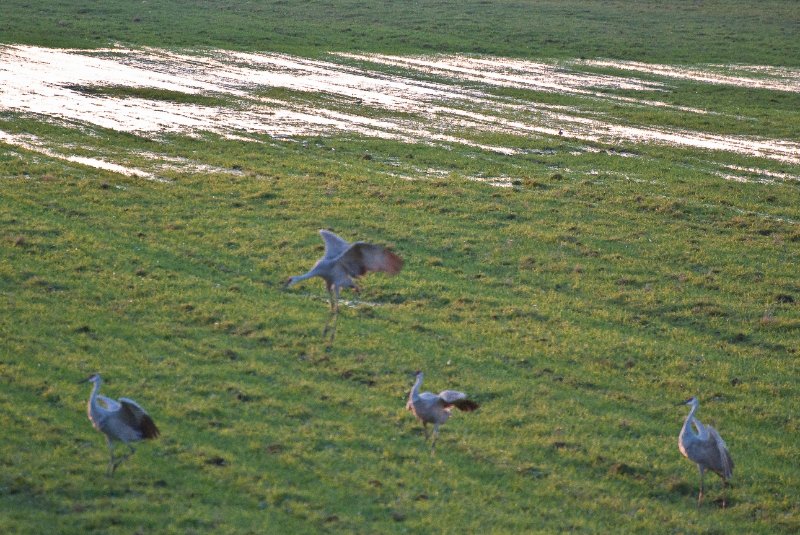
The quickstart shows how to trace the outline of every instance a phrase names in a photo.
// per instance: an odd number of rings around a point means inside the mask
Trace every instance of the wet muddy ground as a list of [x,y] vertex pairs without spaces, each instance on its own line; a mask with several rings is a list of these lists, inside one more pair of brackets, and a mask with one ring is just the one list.
[[[651,144],[721,151],[794,165],[800,164],[800,143],[790,140],[713,134],[695,130],[625,124],[605,115],[564,105],[546,104],[504,96],[494,89],[507,88],[599,99],[621,106],[668,108],[687,114],[708,114],[710,110],[672,105],[656,97],[671,79],[689,79],[698,83],[756,87],[783,92],[800,92],[800,73],[793,70],[754,66],[710,66],[705,70],[636,63],[586,60],[560,64],[468,56],[399,57],[378,55],[337,54],[324,61],[278,54],[257,54],[217,50],[176,52],[149,48],[132,49],[72,50],[0,45],[0,112],[20,113],[65,125],[86,125],[155,138],[167,133],[195,136],[208,132],[234,139],[257,140],[262,136],[286,137],[348,133],[401,141],[467,145],[506,154],[526,153],[526,140],[558,136],[589,144]],[[49,146],[46,140],[0,132],[0,141],[76,161],[61,148]],[[764,172],[756,168],[731,168],[719,175],[731,179],[796,180],[793,174]],[[153,179],[151,170],[132,169],[98,158],[83,157],[80,163]],[[651,76],[646,78],[581,71],[599,67]],[[631,93],[647,93],[648,98],[630,97]]]

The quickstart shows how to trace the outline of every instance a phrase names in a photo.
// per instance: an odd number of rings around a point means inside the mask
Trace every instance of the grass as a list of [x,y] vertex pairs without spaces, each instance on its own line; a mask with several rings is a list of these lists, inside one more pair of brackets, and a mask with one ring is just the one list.
[[[8,313],[3,315],[4,424],[2,498],[4,531],[206,532],[291,531],[420,531],[450,525],[469,531],[490,525],[499,532],[573,530],[584,531],[714,531],[792,532],[800,517],[790,494],[799,481],[790,461],[796,456],[796,361],[799,289],[794,276],[800,238],[796,225],[752,213],[774,195],[776,212],[800,220],[797,187],[732,184],[686,170],[658,177],[648,190],[623,179],[548,176],[533,165],[532,177],[514,189],[498,189],[465,180],[457,169],[446,179],[410,181],[385,176],[379,160],[358,157],[400,150],[442,163],[455,158],[448,150],[332,138],[319,143],[258,145],[213,140],[218,155],[247,163],[244,175],[183,177],[173,184],[145,183],[6,149],[2,161],[4,171],[2,293]],[[286,293],[279,288],[284,276],[302,271],[319,253],[318,227],[389,243],[406,257],[406,269],[396,278],[371,277],[364,285],[364,304],[344,311],[335,348],[326,352],[319,334],[326,312],[323,289],[314,283]],[[147,444],[110,481],[103,475],[106,450],[81,410],[89,389],[74,382],[97,369],[106,374],[106,394],[133,396],[153,412],[164,437]],[[695,509],[696,470],[677,453],[675,438],[685,411],[672,403],[695,392],[704,397],[700,415],[720,428],[738,464],[729,510],[718,510],[716,481],[702,510]],[[430,457],[419,428],[403,407],[412,369],[425,368],[428,388],[464,388],[484,404],[477,414],[457,416],[443,428],[439,453]],[[210,142],[182,139],[172,148],[192,153]],[[473,153],[479,165],[512,158]]]
[[307,3],[278,0],[211,0],[203,2],[181,0],[155,5],[112,0],[91,6],[71,0],[48,4],[26,0],[7,0],[5,15],[0,23],[0,41],[58,47],[102,47],[113,41],[164,47],[216,47],[229,49],[282,51],[312,56],[334,50],[391,52],[401,54],[440,52],[474,53],[522,57],[601,57],[631,59],[662,63],[746,63],[799,66],[800,48],[795,32],[800,10],[792,0],[769,0],[755,5],[744,0],[684,4],[646,0],[634,3],[618,0],[547,0],[534,2],[517,0],[439,0],[434,2],[341,0]]
[[199,94],[189,94],[175,91],[152,88],[142,88],[122,86],[105,86],[101,87],[91,86],[71,85],[64,88],[76,92],[96,96],[100,96],[123,99],[126,98],[135,98],[183,104],[193,104],[211,106],[216,106],[235,105],[235,103],[221,98]]
[[[647,145],[592,146],[562,138],[526,140],[530,154],[507,156],[461,146],[419,145],[346,136],[243,142],[210,135],[142,137],[2,111],[0,132],[33,135],[60,149],[150,170],[154,154],[182,164],[157,171],[167,182],[131,178],[0,144],[0,427],[0,533],[415,533],[427,531],[521,533],[795,533],[800,529],[798,411],[800,188],[792,178],[768,184],[728,182],[715,173],[726,164],[800,175],[796,166],[722,153]],[[156,46],[193,44],[260,49],[278,41],[268,27],[256,39],[253,8],[285,12],[281,50],[321,53],[331,48],[409,52],[442,45],[442,49],[528,55],[525,43],[503,45],[529,3],[432,3],[401,13],[391,25],[379,15],[404,5],[331,4],[351,21],[378,20],[361,47],[350,44],[343,19],[332,17],[313,43],[300,44],[326,12],[288,3],[209,3],[186,13],[111,2],[79,12],[69,2],[16,8],[0,24],[0,41],[70,46],[106,45],[109,39]],[[666,15],[656,3],[626,4],[633,20],[647,21],[626,34],[613,25],[588,36],[583,29],[620,16],[623,3],[538,3],[544,13],[573,11],[567,25],[535,23],[554,32],[541,56],[607,56],[660,61],[732,61],[723,29],[741,23],[723,15],[706,27],[706,14],[742,11],[733,1],[693,5],[673,14],[673,25],[688,29],[686,47],[658,47],[676,36],[660,32],[634,53],[627,49]],[[407,260],[398,277],[369,276],[354,307],[343,307],[336,344],[327,350],[320,335],[328,310],[320,280],[283,291],[285,277],[305,271],[321,253],[318,227],[389,245]],[[725,112],[701,125],[672,112],[650,117],[591,98],[579,101],[589,115],[616,113],[639,125],[671,120],[677,127],[798,139],[792,123],[794,96],[769,91],[720,90],[720,103],[704,85],[677,84],[659,98]],[[104,477],[107,449],[84,415],[90,386],[78,380],[101,371],[106,395],[133,397],[151,412],[163,435],[140,446],[112,479]],[[700,419],[719,428],[737,464],[727,510],[720,509],[719,479],[709,475],[706,504],[696,508],[697,471],[677,450],[677,435],[687,409],[675,403],[695,394],[701,398]],[[425,389],[459,388],[483,404],[476,413],[455,415],[443,428],[435,456],[405,406],[413,369],[426,370]],[[793,3],[775,3],[776,15],[764,8],[760,29],[737,34],[741,62],[778,63],[776,53],[798,46],[786,39],[767,52],[760,33],[775,36],[792,20]],[[103,95],[220,106],[223,97],[109,86]],[[348,107],[346,102],[301,92],[269,90],[270,98]],[[510,98],[575,105],[573,97],[507,92]],[[485,37],[504,13],[513,24],[493,41]],[[459,9],[438,32],[432,10]],[[507,176],[514,187],[497,189],[474,179]],[[470,26],[478,7],[486,8],[486,29]],[[730,114],[736,109],[751,128],[745,131]],[[38,16],[24,36],[24,13]]]

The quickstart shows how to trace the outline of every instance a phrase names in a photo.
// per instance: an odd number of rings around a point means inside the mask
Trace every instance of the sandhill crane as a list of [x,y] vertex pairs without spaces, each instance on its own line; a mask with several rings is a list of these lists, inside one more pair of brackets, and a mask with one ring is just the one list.
[[304,274],[290,277],[286,282],[285,287],[287,288],[301,281],[317,276],[324,279],[330,297],[331,313],[323,331],[323,337],[331,330],[331,344],[335,335],[336,323],[338,319],[338,302],[340,289],[350,287],[356,292],[361,291],[353,280],[369,272],[381,271],[393,275],[398,273],[403,265],[403,260],[397,255],[381,246],[363,242],[350,243],[332,232],[323,229],[319,231],[325,245],[323,257],[318,260],[311,270]]
[[[699,406],[699,402],[695,396],[681,403],[691,407],[681,430],[678,443],[679,449],[684,456],[697,464],[700,474],[700,489],[698,499],[698,506],[702,503],[704,488],[704,471],[708,469],[718,474],[723,479],[723,507],[725,507],[724,489],[726,481],[732,477],[734,464],[725,443],[716,430],[710,426],[704,426],[694,415]],[[692,429],[692,423],[698,431],[696,432]]]
[[[110,459],[107,471],[107,475],[111,476],[119,465],[136,451],[130,443],[146,439],[152,439],[159,436],[159,431],[152,419],[142,407],[132,400],[127,398],[121,398],[117,401],[99,394],[101,379],[100,374],[93,374],[84,381],[94,383],[87,407],[87,413],[93,427],[105,435],[109,449]],[[124,442],[130,449],[130,453],[115,459],[114,452],[114,441]]]
[[415,373],[416,379],[410,393],[406,408],[414,414],[418,420],[423,423],[426,438],[428,438],[427,423],[433,423],[434,427],[431,447],[433,452],[438,434],[439,426],[445,423],[448,419],[453,406],[463,411],[470,412],[480,407],[476,402],[468,399],[466,393],[450,390],[446,390],[436,394],[429,392],[418,393],[423,380],[423,374],[420,370]]

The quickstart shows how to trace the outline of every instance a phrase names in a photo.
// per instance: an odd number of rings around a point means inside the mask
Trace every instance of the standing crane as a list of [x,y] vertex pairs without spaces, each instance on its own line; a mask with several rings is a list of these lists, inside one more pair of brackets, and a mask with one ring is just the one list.
[[[694,415],[699,406],[699,402],[695,396],[680,404],[690,405],[691,409],[687,416],[680,433],[678,443],[680,452],[690,460],[696,463],[700,474],[700,489],[698,497],[698,508],[702,502],[704,491],[704,471],[708,469],[718,474],[723,479],[723,499],[722,506],[725,507],[724,491],[726,482],[732,477],[734,464],[725,443],[717,431],[712,426],[704,426]],[[696,428],[696,432],[692,427]]]
[[[88,403],[87,410],[88,417],[94,428],[103,433],[106,437],[110,455],[110,459],[106,475],[111,476],[119,465],[136,452],[131,443],[146,439],[153,439],[159,436],[159,431],[152,419],[142,407],[132,400],[127,398],[121,398],[117,401],[99,394],[101,383],[101,378],[99,374],[93,374],[84,381],[94,384]],[[114,441],[122,442],[129,446],[130,451],[122,457],[114,457]]]
[[348,242],[332,232],[323,229],[319,231],[325,245],[324,254],[307,273],[290,277],[285,284],[286,289],[299,282],[316,276],[321,277],[325,282],[330,297],[331,313],[323,331],[323,336],[331,332],[330,342],[333,343],[338,317],[338,304],[340,289],[350,287],[356,292],[361,291],[353,280],[369,272],[381,271],[394,275],[400,271],[403,265],[403,260],[396,254],[381,246],[359,241],[354,243]]
[[447,421],[450,415],[452,406],[467,412],[475,411],[479,406],[476,402],[468,399],[466,393],[450,390],[446,390],[436,394],[429,392],[419,392],[423,379],[422,371],[415,372],[416,380],[410,392],[406,408],[414,414],[418,420],[422,422],[426,438],[428,438],[427,424],[431,422],[434,426],[431,449],[434,450],[439,427]]

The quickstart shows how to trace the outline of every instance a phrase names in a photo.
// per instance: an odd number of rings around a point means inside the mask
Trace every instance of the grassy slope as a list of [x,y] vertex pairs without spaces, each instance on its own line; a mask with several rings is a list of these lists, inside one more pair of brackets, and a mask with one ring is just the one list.
[[3,17],[0,21],[0,41],[59,46],[98,47],[113,41],[171,47],[206,46],[254,50],[273,50],[309,54],[338,50],[358,50],[403,53],[436,52],[466,52],[529,57],[609,57],[668,63],[726,62],[800,66],[800,44],[796,36],[800,9],[793,0],[772,0],[757,3],[741,0],[703,2],[621,1],[550,0],[540,1],[502,0],[461,0],[372,2],[367,0],[342,0],[307,2],[280,0],[208,0],[203,2],[180,0],[163,3],[111,0],[89,4],[72,0],[48,3],[26,0],[5,0]]
[[[121,533],[165,524],[173,531],[242,532],[282,524],[296,530],[435,530],[448,523],[470,532],[489,525],[501,531],[573,529],[605,531],[621,524],[629,529],[792,531],[800,519],[791,489],[797,486],[796,398],[798,306],[780,300],[800,293],[795,277],[800,237],[797,226],[739,212],[764,203],[797,221],[800,195],[793,185],[768,187],[699,179],[695,171],[679,169],[667,176],[639,162],[626,163],[656,181],[649,187],[604,176],[583,180],[537,175],[515,190],[494,189],[453,176],[432,183],[385,178],[380,159],[362,160],[363,143],[332,140],[308,145],[259,146],[215,141],[217,156],[244,167],[245,176],[182,177],[175,185],[145,183],[5,152],[2,261],[4,424],[2,498],[4,528],[52,529],[57,521],[79,533],[95,526]],[[401,277],[369,279],[362,299],[384,304],[345,310],[334,350],[327,353],[318,338],[326,307],[319,284],[283,293],[279,281],[304,268],[320,251],[315,229],[320,226],[390,241],[409,261]],[[135,396],[156,415],[165,437],[138,452],[112,482],[102,477],[105,449],[82,415],[88,387],[73,382],[98,368],[108,376],[107,394]],[[704,396],[703,417],[721,427],[739,467],[731,509],[694,511],[695,471],[677,452],[674,441],[684,410],[671,403],[696,391]],[[475,415],[459,416],[444,428],[439,455],[430,458],[414,420],[402,409],[412,369],[426,368],[430,389],[457,386],[475,394],[485,407]],[[373,143],[369,151],[440,162],[469,155]],[[505,157],[474,155],[484,167],[503,165]],[[181,140],[178,149],[190,154],[208,144]]]
[[[228,169],[242,169],[242,175],[171,173],[174,184],[143,182],[0,147],[0,382],[0,464],[0,533],[172,532],[229,533],[462,531],[796,532],[800,528],[797,364],[800,288],[795,276],[800,254],[800,190],[794,182],[765,185],[729,183],[707,173],[706,158],[763,167],[764,161],[638,146],[639,159],[598,153],[571,154],[570,141],[553,141],[554,154],[514,157],[373,141],[318,138],[307,143],[245,144],[211,138],[150,141],[104,131],[101,140],[13,115],[1,116],[0,131],[31,132],[46,139],[169,153]],[[390,243],[408,262],[398,278],[370,277],[361,299],[382,304],[344,310],[336,346],[327,353],[318,336],[327,311],[319,282],[283,293],[280,281],[307,268],[320,251],[317,227]],[[152,411],[164,435],[156,443],[142,445],[111,481],[102,476],[108,452],[82,413],[89,388],[75,381],[98,369],[105,374],[107,395],[130,395]],[[686,408],[672,405],[695,392],[703,397],[700,418],[719,427],[738,464],[729,510],[717,510],[718,481],[712,474],[707,507],[695,510],[696,470],[678,454],[675,441]],[[425,368],[427,388],[458,387],[476,395],[484,407],[473,415],[456,415],[443,429],[438,455],[428,455],[420,429],[403,407],[412,369]],[[100,37],[147,43],[273,48],[247,33],[218,22],[214,39],[177,31],[163,37],[92,23]],[[772,63],[752,31],[742,34],[744,62]],[[449,177],[411,181],[390,176],[399,169],[447,168]],[[520,186],[502,190],[465,180],[478,173],[513,176]],[[700,57],[675,55],[675,61],[726,61],[711,38]],[[752,104],[776,122],[766,93]],[[586,55],[560,43],[546,55]],[[570,46],[591,50],[595,36],[575,31],[585,39]],[[54,45],[52,30],[28,41]],[[91,44],[74,30],[69,46]],[[453,50],[473,47],[454,36]],[[339,36],[324,32],[322,47]]]

